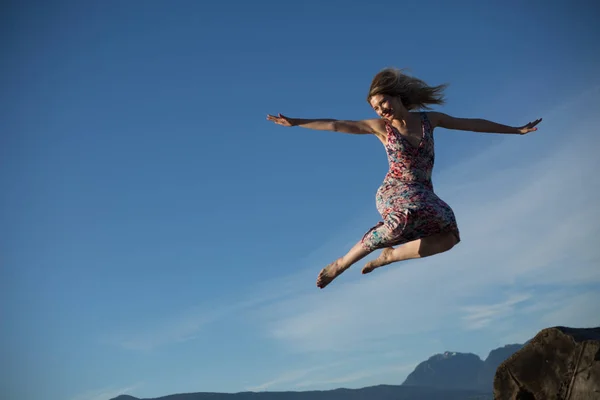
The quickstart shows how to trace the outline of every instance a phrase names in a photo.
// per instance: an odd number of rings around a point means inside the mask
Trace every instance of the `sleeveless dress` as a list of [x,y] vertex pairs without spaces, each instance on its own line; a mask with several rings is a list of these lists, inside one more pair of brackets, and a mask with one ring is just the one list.
[[435,194],[431,178],[435,157],[433,131],[426,113],[420,112],[422,135],[419,145],[415,147],[390,124],[386,121],[386,130],[388,134],[386,149],[389,166],[389,170],[376,194],[376,206],[383,219],[363,236],[361,242],[364,248],[369,251],[397,245],[436,234],[449,232],[454,234],[459,243],[460,235],[454,213],[450,206]]

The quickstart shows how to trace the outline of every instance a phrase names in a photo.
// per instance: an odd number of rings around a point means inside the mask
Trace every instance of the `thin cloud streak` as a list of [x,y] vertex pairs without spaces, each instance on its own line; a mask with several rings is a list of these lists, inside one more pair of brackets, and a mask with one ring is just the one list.
[[488,326],[496,320],[510,315],[514,312],[515,306],[531,298],[532,294],[521,294],[510,296],[508,300],[499,303],[483,305],[470,305],[462,308],[462,310],[466,315],[462,317],[466,324],[465,328],[468,330],[474,330],[481,329]]
[[237,314],[241,314],[246,310],[286,297],[291,296],[298,292],[297,275],[292,275],[274,279],[265,284],[259,285],[253,292],[237,299],[233,298],[223,299],[215,302],[222,305],[216,307],[207,304],[194,307],[184,311],[180,311],[172,317],[154,321],[143,329],[133,329],[129,332],[119,332],[104,336],[101,341],[129,350],[138,351],[150,351],[163,346],[193,340],[208,325],[218,320]]
[[71,398],[71,400],[106,400],[114,398],[120,395],[132,395],[136,389],[138,389],[142,384],[136,384],[134,385],[128,386],[120,388],[109,387],[100,389],[91,390],[77,395]]
[[412,363],[410,364],[392,364],[373,369],[365,369],[356,371],[343,375],[327,379],[319,379],[302,381],[295,384],[295,387],[300,389],[320,387],[324,387],[332,385],[343,385],[363,380],[363,379],[393,373],[399,374],[411,371],[416,367],[417,363]]
[[541,317],[541,321],[548,326],[561,326],[580,327],[584,328],[600,326],[600,307],[597,305],[600,304],[600,295],[597,287],[596,291],[591,291],[577,295],[564,302],[559,306],[548,312]]
[[248,387],[247,390],[252,391],[265,391],[273,387],[275,387],[296,382],[308,375],[313,374],[317,372],[326,370],[337,367],[343,364],[341,361],[324,365],[320,365],[306,368],[294,369],[284,372],[275,378],[267,382],[254,386]]

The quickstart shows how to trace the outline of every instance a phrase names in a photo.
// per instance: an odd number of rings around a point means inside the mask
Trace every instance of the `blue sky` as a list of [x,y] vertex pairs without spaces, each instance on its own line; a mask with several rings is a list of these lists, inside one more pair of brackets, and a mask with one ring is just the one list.
[[[396,1],[217,2],[179,1],[28,2],[6,6],[2,28],[0,148],[1,329],[0,358],[4,363],[0,389],[3,398],[66,400],[106,400],[121,393],[150,397],[190,391],[303,390],[401,383],[417,363],[441,351],[471,351],[483,357],[494,347],[527,339],[549,325],[599,326],[600,283],[598,239],[600,212],[594,201],[600,194],[598,175],[600,56],[592,50],[597,30],[589,2],[513,3],[423,1],[404,4]],[[386,66],[404,67],[433,85],[449,81],[447,113],[518,125],[543,117],[539,132],[523,137],[436,130],[435,190],[455,209],[464,241],[449,253],[399,264],[361,277],[359,264],[322,291],[314,286],[319,269],[342,254],[379,220],[373,197],[388,168],[385,153],[376,138],[281,127],[264,120],[267,113],[281,113],[294,117],[356,119],[375,117],[364,98],[373,75]]]

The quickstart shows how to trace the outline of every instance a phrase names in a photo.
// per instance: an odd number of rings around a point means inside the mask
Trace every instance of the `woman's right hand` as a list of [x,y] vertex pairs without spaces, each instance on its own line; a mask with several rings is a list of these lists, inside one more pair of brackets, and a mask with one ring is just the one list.
[[280,125],[289,127],[294,126],[293,120],[290,118],[286,117],[279,113],[278,116],[275,116],[268,114],[266,119],[274,122]]

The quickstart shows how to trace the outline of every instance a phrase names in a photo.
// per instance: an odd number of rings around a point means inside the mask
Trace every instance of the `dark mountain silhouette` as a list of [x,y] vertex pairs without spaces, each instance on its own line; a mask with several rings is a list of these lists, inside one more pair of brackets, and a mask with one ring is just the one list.
[[419,364],[415,369],[406,379],[402,385],[408,386],[433,387],[443,389],[464,389],[481,390],[490,393],[493,389],[494,374],[499,365],[524,346],[520,344],[512,344],[492,350],[484,362],[479,356],[471,353],[447,352],[433,356]]
[[420,386],[440,388],[459,389],[478,387],[479,372],[483,369],[484,363],[477,355],[469,353],[448,352],[441,354],[437,354],[420,363],[415,369],[406,379],[402,385],[409,386]]
[[[223,393],[200,393],[178,394],[161,397],[152,400],[493,400],[491,393],[483,393],[471,390],[448,390],[433,388],[384,385],[379,385],[358,389],[338,389],[322,391],[282,392],[259,392]],[[151,400],[149,399],[139,399],[129,396],[119,396],[112,400]]]

